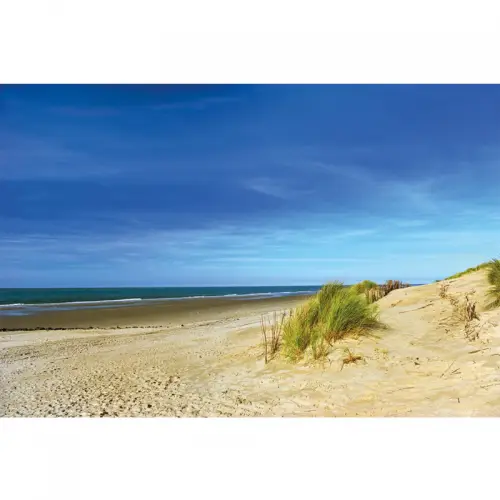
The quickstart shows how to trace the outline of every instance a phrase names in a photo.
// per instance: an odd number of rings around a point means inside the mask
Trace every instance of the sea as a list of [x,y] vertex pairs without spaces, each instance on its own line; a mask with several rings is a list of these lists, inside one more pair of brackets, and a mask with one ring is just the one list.
[[175,287],[111,288],[0,288],[0,315],[16,316],[33,314],[45,310],[67,310],[87,308],[101,308],[123,306],[128,306],[141,303],[166,300],[186,300],[198,298],[221,297],[235,299],[249,299],[268,298],[297,295],[312,295],[321,288],[318,284],[308,286],[244,286],[222,287]]

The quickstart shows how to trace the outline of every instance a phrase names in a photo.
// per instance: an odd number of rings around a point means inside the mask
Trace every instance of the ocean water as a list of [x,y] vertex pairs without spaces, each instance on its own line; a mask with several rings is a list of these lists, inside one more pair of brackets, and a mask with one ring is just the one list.
[[316,285],[309,286],[287,286],[189,287],[111,288],[0,288],[0,315],[21,315],[30,314],[48,308],[52,310],[68,310],[78,308],[99,308],[123,305],[124,306],[145,301],[170,300],[178,300],[209,297],[246,298],[275,297],[315,293],[321,287]]

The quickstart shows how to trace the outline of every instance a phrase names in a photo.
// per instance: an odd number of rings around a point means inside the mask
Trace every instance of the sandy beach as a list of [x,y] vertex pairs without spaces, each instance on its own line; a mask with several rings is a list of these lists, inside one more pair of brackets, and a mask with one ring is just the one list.
[[[474,290],[478,302],[477,339],[467,340],[462,324],[455,318],[449,301],[439,296],[439,283],[393,291],[380,301],[381,319],[388,327],[369,337],[343,340],[334,345],[327,359],[321,362],[301,361],[297,365],[279,357],[265,365],[259,323],[262,315],[294,307],[304,301],[305,297],[233,301],[219,299],[182,301],[163,310],[160,304],[86,312],[82,317],[68,312],[47,313],[46,318],[36,317],[30,326],[95,326],[68,330],[7,331],[0,334],[0,416],[142,416],[188,417],[201,416],[500,416],[500,310],[484,311],[485,293],[488,284],[482,271],[450,281],[449,293],[460,295]],[[20,318],[2,318],[2,328],[21,328]],[[361,358],[357,363],[344,364],[346,347]]]

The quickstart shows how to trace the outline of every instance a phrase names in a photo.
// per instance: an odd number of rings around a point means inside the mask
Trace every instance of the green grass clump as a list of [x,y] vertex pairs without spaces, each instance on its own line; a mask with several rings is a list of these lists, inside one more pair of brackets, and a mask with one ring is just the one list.
[[370,280],[364,280],[352,286],[354,292],[360,294],[364,293],[368,290],[374,288],[378,286],[377,283],[374,282]]
[[446,278],[444,280],[455,279],[463,276],[489,267],[491,263],[490,262],[486,262],[478,265],[479,266],[469,268],[464,271],[455,274]]
[[487,277],[488,281],[491,286],[487,293],[491,300],[487,307],[490,309],[500,307],[500,260],[494,259],[489,262]]
[[316,315],[318,311],[315,296],[305,304],[294,311],[285,323],[283,327],[282,345],[285,355],[292,360],[296,360],[301,357],[304,352],[309,346],[314,336],[316,343],[317,331],[316,327],[311,325],[316,325]]
[[283,348],[286,356],[293,360],[299,359],[310,345],[315,358],[325,356],[325,343],[330,344],[347,336],[355,334],[360,335],[380,326],[378,319],[378,310],[376,306],[368,304],[364,296],[357,294],[353,287],[345,287],[339,281],[323,286],[320,291],[302,306],[298,308],[283,326]]

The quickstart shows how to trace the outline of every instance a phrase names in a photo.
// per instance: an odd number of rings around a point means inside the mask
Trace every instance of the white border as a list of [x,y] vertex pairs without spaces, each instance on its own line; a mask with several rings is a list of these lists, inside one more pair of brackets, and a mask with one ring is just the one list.
[[496,63],[499,38],[499,5],[492,0],[460,1],[428,0],[379,0],[321,1],[233,0],[133,1],[104,0],[16,0],[3,7],[0,19],[0,82],[5,83],[278,83],[284,82],[307,83],[416,83],[439,82],[485,83],[500,82],[500,68]]
[[0,419],[0,461],[2,497],[7,499],[130,498],[215,498],[219,499],[252,498],[364,498],[420,499],[425,498],[491,498],[496,490],[498,429],[499,421],[494,419],[226,419]]

